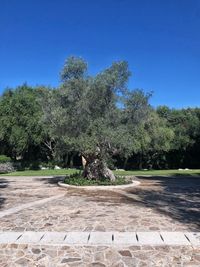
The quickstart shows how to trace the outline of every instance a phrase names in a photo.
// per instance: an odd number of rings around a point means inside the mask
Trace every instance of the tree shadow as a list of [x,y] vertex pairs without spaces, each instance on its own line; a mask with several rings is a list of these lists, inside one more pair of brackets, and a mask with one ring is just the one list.
[[[82,196],[87,198],[87,201],[98,202],[105,206],[111,206],[116,207],[125,204],[143,207],[152,209],[162,216],[166,216],[174,220],[174,223],[179,222],[185,224],[190,231],[200,231],[200,177],[188,176],[151,176],[150,177],[144,176],[137,176],[137,180],[141,181],[141,185],[129,190],[126,190],[124,195],[116,191],[111,192],[106,190],[89,192],[82,189],[77,190],[68,190],[68,194],[81,197]],[[56,184],[64,178],[58,175],[57,177],[47,178],[38,178],[39,180],[49,184]]]
[[151,208],[155,210],[162,215],[166,215],[173,219],[182,223],[187,224],[188,228],[195,231],[200,230],[200,177],[165,177],[161,176],[147,177],[141,176],[136,179],[141,180],[142,184],[139,188],[136,188],[127,192],[126,199],[130,202],[132,198],[127,195],[137,195],[137,199],[134,199],[133,202]]
[[197,177],[200,177],[200,173],[186,173],[188,172],[184,173],[175,172],[169,175],[171,176],[174,177],[172,176],[177,177],[195,177],[193,178]]
[[[7,179],[1,178],[0,179],[0,190],[5,188],[8,187],[9,182],[8,181]],[[2,209],[5,202],[6,198],[2,196],[1,192],[0,195],[0,211]]]
[[58,183],[59,181],[63,181],[65,177],[66,176],[52,176],[54,177],[46,178],[38,178],[36,179],[45,183],[43,184],[49,184],[54,185]]
[[200,231],[200,177],[181,177],[153,176],[149,177],[143,176],[138,176],[137,180],[141,181],[141,184],[131,189],[119,192],[118,190],[112,192],[108,191],[76,192],[77,195],[82,195],[87,197],[87,201],[101,203],[102,206],[109,206],[115,208],[119,207],[124,204],[132,206],[134,205],[135,208],[140,207],[150,208],[157,212],[159,216],[163,217],[164,216],[171,218],[175,223],[178,222],[185,224],[189,231]]

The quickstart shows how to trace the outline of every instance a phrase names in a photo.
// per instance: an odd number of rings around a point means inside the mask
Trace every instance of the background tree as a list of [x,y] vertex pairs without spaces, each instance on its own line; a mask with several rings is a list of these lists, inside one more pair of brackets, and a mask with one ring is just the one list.
[[41,143],[42,133],[42,125],[39,123],[41,115],[41,109],[40,105],[36,102],[37,95],[36,91],[32,88],[25,84],[20,86],[15,90],[7,90],[3,95],[0,100],[0,140],[7,144],[7,153],[14,159],[23,158],[26,153],[30,150],[32,146],[37,145]]
[[165,119],[167,121],[167,125],[174,131],[174,137],[172,141],[171,149],[167,155],[167,159],[166,159],[168,163],[171,168],[182,167],[189,163],[188,159],[191,152],[192,147],[195,146],[196,140],[198,139],[200,126],[200,121],[198,116],[194,109],[182,109],[178,110],[169,108],[165,106],[157,107],[157,112],[161,119]]
[[126,101],[127,101],[126,115],[125,116],[127,120],[126,123],[132,137],[133,147],[133,153],[137,156],[139,163],[139,169],[141,169],[145,166],[146,167],[151,168],[157,164],[157,168],[159,166],[158,160],[161,154],[166,152],[170,150],[172,141],[174,136],[173,130],[168,127],[165,118],[161,119],[150,105],[149,103],[149,99],[153,93],[147,93],[146,96],[142,90],[134,90],[129,96]]

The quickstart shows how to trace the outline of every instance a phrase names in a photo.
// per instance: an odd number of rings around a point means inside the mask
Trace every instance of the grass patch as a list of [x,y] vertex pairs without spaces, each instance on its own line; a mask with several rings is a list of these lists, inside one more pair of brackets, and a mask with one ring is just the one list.
[[[164,176],[195,176],[200,176],[200,170],[197,169],[195,170],[152,170],[142,171],[138,170],[128,171],[123,171],[119,170],[113,172],[117,176],[125,176],[132,175],[136,176],[141,175]],[[64,169],[56,170],[52,169],[48,169],[46,170],[32,170],[18,171],[6,174],[1,174],[1,176],[48,176],[65,175],[69,175],[80,172],[80,170],[76,169]]]
[[137,176],[142,175],[161,176],[200,176],[200,170],[198,169],[196,170],[149,170],[145,171],[141,170],[127,171],[115,171],[114,173],[117,175],[124,176],[129,175],[133,175]]
[[48,176],[65,175],[70,175],[78,172],[80,170],[76,169],[64,169],[56,170],[52,169],[48,169],[46,170],[28,170],[12,172],[7,174],[1,174],[4,176]]
[[82,177],[81,177],[80,173],[76,173],[78,174],[69,175],[69,176],[65,178],[64,183],[77,186],[97,186],[104,185],[102,186],[117,185],[122,185],[131,183],[131,181],[126,179],[125,177],[116,177],[116,180],[114,181],[113,182],[108,179],[94,180],[87,180],[86,178]]

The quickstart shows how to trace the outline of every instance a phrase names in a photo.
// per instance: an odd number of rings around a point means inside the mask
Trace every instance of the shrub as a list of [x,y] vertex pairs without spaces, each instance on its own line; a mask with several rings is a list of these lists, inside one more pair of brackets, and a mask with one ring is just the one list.
[[42,162],[41,165],[43,167],[51,169],[54,169],[55,165],[57,165],[54,161],[50,161],[48,162]]
[[5,163],[0,163],[0,172],[1,174],[6,173],[13,172],[14,170],[13,164],[11,162],[7,162]]
[[102,178],[104,179],[90,180],[81,176],[81,172],[80,172],[66,176],[64,183],[72,185],[81,186],[93,186],[102,185],[106,186],[113,185],[122,185],[131,183],[131,179],[129,179],[126,177],[116,177],[116,180],[114,181],[113,182],[108,179]]
[[14,170],[13,163],[12,165],[11,158],[5,155],[0,155],[0,173],[4,173],[13,172]]
[[0,155],[0,164],[4,163],[11,162],[11,158],[5,155]]

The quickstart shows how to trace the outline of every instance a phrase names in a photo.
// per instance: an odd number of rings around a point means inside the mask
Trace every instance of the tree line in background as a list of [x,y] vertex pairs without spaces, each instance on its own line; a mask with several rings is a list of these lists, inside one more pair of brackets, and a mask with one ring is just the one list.
[[172,109],[166,106],[161,106],[154,108],[148,103],[152,93],[146,93],[142,90],[129,90],[126,85],[130,74],[127,63],[122,61],[113,63],[110,67],[95,76],[89,76],[87,72],[87,64],[82,58],[70,57],[66,61],[61,74],[61,85],[57,88],[41,86],[32,87],[25,84],[16,88],[7,88],[0,98],[0,153],[8,156],[22,167],[37,168],[38,165],[48,166],[55,164],[65,167],[81,166],[81,156],[87,161],[84,176],[92,179],[97,176],[107,176],[112,180],[112,174],[108,167],[113,168],[135,169],[200,168],[200,108]]

